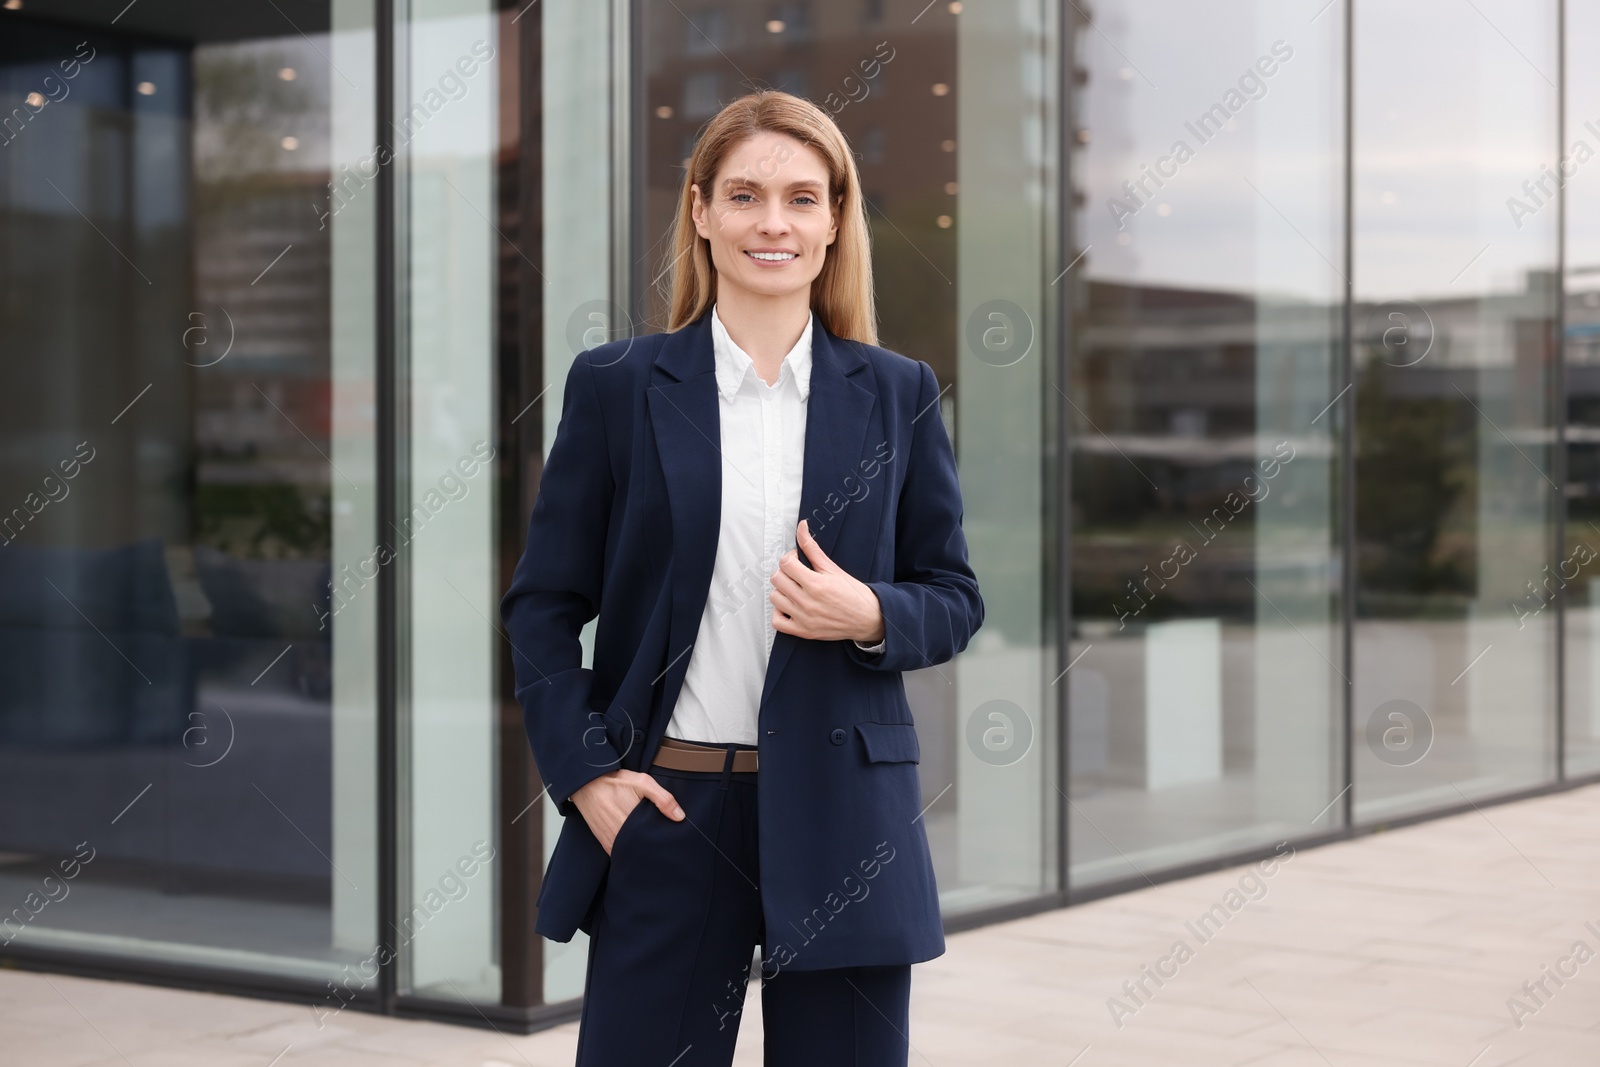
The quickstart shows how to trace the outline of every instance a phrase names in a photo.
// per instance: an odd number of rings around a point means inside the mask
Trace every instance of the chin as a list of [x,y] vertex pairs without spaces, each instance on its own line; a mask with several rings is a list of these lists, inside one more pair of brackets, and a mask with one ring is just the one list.
[[798,291],[809,291],[814,279],[797,280],[793,279],[780,279],[773,277],[760,277],[753,279],[742,277],[731,279],[724,277],[723,281],[731,281],[734,285],[755,295],[770,297],[779,297],[788,295]]

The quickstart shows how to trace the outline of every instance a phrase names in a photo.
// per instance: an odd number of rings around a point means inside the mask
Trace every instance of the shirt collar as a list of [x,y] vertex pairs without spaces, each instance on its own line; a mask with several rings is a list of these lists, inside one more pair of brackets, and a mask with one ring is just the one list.
[[[717,382],[722,395],[730,401],[736,395],[747,375],[754,376],[761,388],[767,387],[755,373],[752,358],[732,341],[713,304],[712,309],[712,330]],[[808,311],[807,322],[799,338],[783,359],[777,384],[781,386],[787,376],[792,377],[802,400],[807,399],[809,394],[814,313]]]

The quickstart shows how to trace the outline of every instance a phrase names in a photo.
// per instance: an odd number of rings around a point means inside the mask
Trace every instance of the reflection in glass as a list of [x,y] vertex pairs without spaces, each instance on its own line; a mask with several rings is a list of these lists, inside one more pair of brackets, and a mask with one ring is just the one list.
[[[1437,0],[1403,6],[1365,5],[1356,20],[1355,63],[1353,392],[1356,414],[1356,575],[1352,737],[1357,818],[1364,821],[1445,805],[1545,780],[1553,774],[1555,587],[1548,584],[1556,494],[1551,451],[1557,213],[1536,194],[1525,217],[1508,208],[1526,180],[1539,178],[1555,133],[1555,4],[1483,3],[1477,11]],[[1427,24],[1433,44],[1419,51],[1412,27]]]
[[[1569,105],[1560,174],[1565,181],[1565,283],[1566,503],[1565,545],[1551,582],[1565,607],[1565,772],[1569,777],[1600,772],[1600,587],[1600,449],[1600,178],[1591,160],[1600,143],[1600,117],[1587,107]],[[1587,60],[1600,40],[1600,11],[1591,6],[1568,4],[1565,17],[1566,85],[1569,101],[1588,102],[1600,98],[1600,68]],[[1554,189],[1554,176],[1541,192]]]
[[352,215],[329,220],[327,186],[340,143],[371,138],[371,40],[356,4],[294,5],[300,33],[269,3],[174,11],[149,4],[109,21],[83,21],[79,6],[41,1],[6,16],[0,35],[0,92],[9,100],[41,96],[0,147],[1,340],[8,354],[0,415],[0,495],[5,512],[0,584],[0,896],[20,901],[59,861],[92,854],[68,894],[4,938],[20,945],[126,953],[322,979],[371,952],[374,892],[371,786],[333,767],[371,764],[370,647],[358,625],[373,596],[334,574],[351,541],[369,541],[370,309],[353,293],[336,312],[334,276],[369,273],[371,240],[351,239]]
[[1079,88],[1074,161],[1078,266],[1068,275],[1077,309],[1071,366],[1072,614],[1069,673],[1070,871],[1074,886],[1142,879],[1145,872],[1300,837],[1341,824],[1338,729],[1345,678],[1339,623],[1336,470],[1344,411],[1336,404],[1341,305],[1343,28],[1338,18],[1312,19],[1322,4],[1239,1],[1188,8],[1146,0],[1101,3],[1074,35]]

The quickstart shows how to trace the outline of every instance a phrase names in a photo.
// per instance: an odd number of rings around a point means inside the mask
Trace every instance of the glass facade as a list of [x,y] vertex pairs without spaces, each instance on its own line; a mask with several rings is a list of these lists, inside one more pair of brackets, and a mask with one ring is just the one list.
[[664,326],[672,213],[697,131],[728,100],[763,86],[805,95],[833,115],[854,146],[867,197],[882,345],[931,364],[962,473],[967,539],[986,602],[986,624],[961,657],[905,679],[920,738],[923,801],[945,917],[952,929],[1093,897],[1202,868],[1600,775],[1600,177],[1600,77],[1580,60],[1600,37],[1600,14],[1558,1],[1277,2],[832,0],[760,5],[662,0],[248,0],[217,6],[22,0],[0,10],[0,960],[302,997],[321,1019],[347,1006],[534,1027],[573,1016],[588,947],[532,935],[533,901],[560,827],[529,754],[497,613],[558,420],[562,381],[579,352]]
[[[1498,2],[1463,12],[1446,3],[1373,7],[1358,14],[1354,46],[1353,333],[1355,422],[1354,693],[1355,811],[1363,822],[1452,803],[1554,778],[1556,610],[1545,611],[1560,496],[1554,474],[1558,211],[1514,212],[1506,204],[1524,179],[1537,178],[1557,139],[1557,4]],[[1404,17],[1424,18],[1442,46],[1422,56],[1395,38]],[[1368,731],[1416,734],[1408,753],[1360,743]]]
[[1600,366],[1600,174],[1589,163],[1600,149],[1600,71],[1583,61],[1585,46],[1600,40],[1600,12],[1585,5],[1569,3],[1563,13],[1565,34],[1558,44],[1564,55],[1564,119],[1559,158],[1525,176],[1539,202],[1519,187],[1519,218],[1527,211],[1559,215],[1560,304],[1555,311],[1561,339],[1555,410],[1565,418],[1555,457],[1556,481],[1566,487],[1556,504],[1565,504],[1565,514],[1556,514],[1563,535],[1553,573],[1539,571],[1539,599],[1523,601],[1534,609],[1560,595],[1565,611],[1553,612],[1562,634],[1562,731],[1556,736],[1568,777],[1600,773]]
[[8,903],[7,947],[78,952],[324,983],[365,957],[376,935],[375,603],[337,578],[375,538],[373,446],[373,209],[370,198],[334,215],[322,208],[331,175],[373,141],[375,40],[368,4],[294,5],[297,28],[265,2],[211,7],[180,17],[159,4],[84,18],[88,4],[38,4],[7,15],[0,37],[0,90],[6,100],[0,168],[3,407],[0,687],[0,889]]
[[1342,324],[1344,27],[1337,17],[1309,21],[1317,5],[1240,1],[1204,6],[1134,0],[1102,6],[1075,40],[1083,84],[1075,105],[1075,265],[1064,282],[1075,292],[1068,400],[1072,499],[1072,614],[1068,684],[1072,885],[1142,881],[1145,873],[1339,826],[1342,688],[1339,479],[1339,352]]

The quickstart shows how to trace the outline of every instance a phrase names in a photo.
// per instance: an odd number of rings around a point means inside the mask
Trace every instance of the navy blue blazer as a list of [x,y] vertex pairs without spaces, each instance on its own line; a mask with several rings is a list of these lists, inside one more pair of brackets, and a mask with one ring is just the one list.
[[[939,385],[927,363],[831,334],[815,320],[800,510],[827,556],[875,590],[885,622],[885,650],[870,655],[848,640],[816,641],[777,632],[760,700],[758,793],[760,877],[769,964],[802,970],[921,962],[943,954],[944,940],[933,868],[920,810],[919,745],[901,673],[947,662],[965,648],[985,613],[968,557],[955,457],[938,407]],[[589,932],[610,859],[570,798],[573,790],[617,766],[641,772],[650,766],[680,691],[712,579],[721,500],[720,421],[710,312],[677,331],[609,342],[579,354],[566,379],[562,413],[529,521],[526,546],[500,608],[515,663],[515,686],[537,767],[564,822],[538,897],[537,933],[565,943],[577,928]],[[597,614],[593,668],[584,668],[579,632]],[[773,610],[764,592],[756,610]]]

